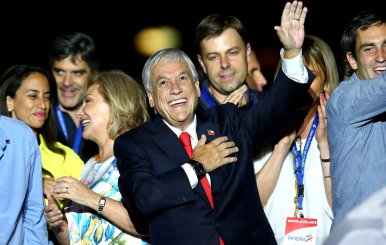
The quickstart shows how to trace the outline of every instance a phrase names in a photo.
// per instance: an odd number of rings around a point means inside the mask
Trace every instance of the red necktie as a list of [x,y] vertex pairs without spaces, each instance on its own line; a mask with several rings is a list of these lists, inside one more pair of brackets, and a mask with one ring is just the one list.
[[[182,132],[179,138],[179,139],[188,155],[190,159],[192,157],[193,149],[191,144],[190,135],[186,132]],[[213,209],[214,207],[212,194],[210,185],[206,176],[204,176],[200,181],[206,194],[212,208]],[[220,236],[220,245],[224,245],[222,238]]]
[[[188,155],[190,159],[192,156],[193,151],[191,143],[190,136],[187,132],[182,132],[179,138],[179,139]],[[211,188],[209,184],[208,180],[205,175],[200,181],[203,187],[208,199],[210,203],[212,208],[214,208],[213,199],[211,191]]]

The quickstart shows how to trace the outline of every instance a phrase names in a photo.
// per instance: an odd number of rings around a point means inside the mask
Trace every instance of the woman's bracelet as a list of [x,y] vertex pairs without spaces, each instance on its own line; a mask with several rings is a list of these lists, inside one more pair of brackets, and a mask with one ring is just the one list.
[[320,158],[321,162],[330,162],[330,158],[324,159],[325,158]]
[[327,178],[331,178],[331,176],[327,175],[329,176],[324,176],[324,178],[329,179]]

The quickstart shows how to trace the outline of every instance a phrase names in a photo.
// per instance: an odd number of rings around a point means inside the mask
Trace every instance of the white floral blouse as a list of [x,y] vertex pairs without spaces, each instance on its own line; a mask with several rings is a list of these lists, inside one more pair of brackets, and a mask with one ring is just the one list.
[[[140,239],[132,236],[124,232],[104,218],[96,213],[95,211],[75,203],[70,203],[66,213],[66,217],[68,221],[69,231],[69,236],[71,244],[118,244],[139,245],[148,244]],[[120,201],[122,197],[119,191],[118,184],[119,172],[116,165],[116,160],[114,156],[102,163],[98,162],[98,156],[90,158],[82,171],[80,179],[83,183],[96,193],[115,200]]]

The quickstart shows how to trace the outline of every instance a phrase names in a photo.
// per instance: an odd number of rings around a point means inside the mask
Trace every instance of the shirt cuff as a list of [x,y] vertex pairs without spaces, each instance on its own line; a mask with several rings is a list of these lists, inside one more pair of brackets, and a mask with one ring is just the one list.
[[285,75],[296,82],[301,83],[307,83],[308,79],[308,73],[306,68],[304,65],[303,58],[301,54],[301,53],[295,57],[291,59],[285,59],[284,56],[284,50],[283,47],[280,51],[281,61],[282,65],[282,69]]
[[196,174],[193,168],[189,163],[186,163],[181,166],[185,172],[188,178],[192,189],[193,189],[197,186],[198,182],[198,179]]

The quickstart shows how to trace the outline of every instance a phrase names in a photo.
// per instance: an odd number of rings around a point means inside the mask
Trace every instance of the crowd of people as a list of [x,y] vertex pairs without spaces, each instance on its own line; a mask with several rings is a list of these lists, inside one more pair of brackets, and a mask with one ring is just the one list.
[[198,66],[183,50],[176,48],[162,49],[149,56],[143,67],[141,82],[120,70],[102,70],[92,37],[82,32],[65,33],[57,36],[48,53],[48,69],[26,64],[16,64],[0,74],[0,164],[4,167],[0,174],[0,193],[5,201],[0,202],[0,244],[131,244],[136,245],[193,244],[227,245],[240,244],[294,244],[299,241],[322,245],[363,243],[378,244],[386,242],[385,190],[386,186],[386,46],[386,15],[375,11],[364,11],[349,21],[341,36],[341,45],[344,55],[344,74],[339,74],[339,64],[330,47],[322,38],[304,32],[308,10],[301,0],[285,3],[278,27],[274,27],[282,47],[278,55],[280,59],[273,81],[268,81],[264,76],[258,59],[243,23],[235,16],[216,14],[207,15],[197,25],[194,42]]

